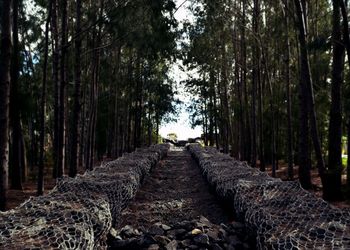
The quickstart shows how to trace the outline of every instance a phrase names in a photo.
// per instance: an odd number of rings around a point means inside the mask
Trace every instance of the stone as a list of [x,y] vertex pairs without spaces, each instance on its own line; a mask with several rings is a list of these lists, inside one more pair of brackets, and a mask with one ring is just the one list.
[[208,235],[204,234],[198,234],[200,235],[196,235],[193,240],[195,241],[193,242],[195,242],[202,245],[209,245],[209,239]]
[[164,235],[164,230],[161,228],[155,225],[151,226],[148,230],[148,233],[152,235]]
[[159,250],[160,249],[159,245],[155,244],[150,245],[147,249],[148,250]]
[[212,224],[206,217],[202,216],[200,216],[199,222],[202,224],[206,225],[207,227],[211,227],[212,225]]
[[185,221],[187,220],[180,222],[178,222],[175,226],[175,228],[180,229],[178,228],[189,230],[191,230],[192,226],[192,223],[189,221]]
[[197,229],[193,229],[191,232],[192,235],[198,235],[203,233],[201,230]]
[[210,229],[210,231],[209,229],[207,233],[206,233],[209,237],[210,238],[215,241],[219,239],[219,231],[214,229]]
[[120,237],[119,234],[119,233],[116,229],[112,228],[111,227],[109,234],[110,232],[110,235],[114,238]]
[[190,246],[191,244],[192,246],[192,240],[188,239],[183,240],[181,242],[181,246],[186,248]]
[[178,245],[177,241],[175,240],[173,240],[170,242],[165,246],[166,250],[176,250]]
[[171,239],[175,239],[176,237],[175,230],[170,230],[168,231],[167,232],[167,237]]
[[166,246],[171,240],[168,238],[164,236],[158,235],[157,234],[154,238],[157,242],[164,246]]
[[180,237],[186,234],[188,232],[184,229],[179,229],[175,230],[175,235],[178,237]]
[[157,223],[154,225],[159,227],[165,231],[167,231],[171,230],[171,227],[165,224],[159,223]]
[[120,230],[120,235],[123,237],[129,238],[135,236],[135,232],[133,228],[129,225],[127,225]]
[[143,234],[139,231],[141,230],[136,229],[135,228],[134,233],[136,236],[140,236]]
[[154,237],[151,236],[146,234],[147,235],[142,235],[140,239],[141,245],[146,246],[153,245],[151,244],[156,244],[156,239],[155,241]]

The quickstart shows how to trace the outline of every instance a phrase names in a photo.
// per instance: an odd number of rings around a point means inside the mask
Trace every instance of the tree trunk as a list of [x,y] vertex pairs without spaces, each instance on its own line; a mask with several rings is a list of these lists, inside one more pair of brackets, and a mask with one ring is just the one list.
[[296,7],[297,21],[299,33],[298,37],[300,45],[300,91],[299,95],[300,101],[299,100],[300,114],[300,124],[299,131],[300,129],[299,148],[299,179],[302,187],[306,189],[310,189],[312,185],[311,182],[311,176],[310,172],[311,168],[311,162],[309,148],[309,125],[308,98],[309,98],[307,85],[311,83],[311,78],[309,65],[308,58],[308,53],[307,49],[305,28],[304,15],[301,4],[300,0],[294,0],[295,6]]
[[6,203],[8,183],[8,158],[9,152],[8,153],[9,144],[8,146],[9,138],[9,106],[10,84],[11,52],[12,48],[11,35],[11,19],[10,15],[11,11],[11,0],[2,0],[1,3],[1,24],[0,61],[0,210],[3,211],[6,209]]
[[328,166],[327,177],[330,174],[335,181],[331,186],[330,183],[325,183],[323,193],[323,197],[327,200],[336,200],[341,198],[341,183],[342,161],[342,118],[341,95],[341,88],[343,79],[344,47],[342,43],[342,39],[340,17],[340,7],[339,0],[333,0],[333,32],[332,36],[333,50],[332,81],[331,96],[331,107],[330,112],[329,133],[328,156]]
[[[345,48],[347,53],[348,61],[349,67],[350,65],[350,42],[349,29],[347,12],[347,8],[345,4],[344,0],[340,0],[340,6],[343,19],[343,28],[344,40]],[[347,183],[349,187],[350,185],[350,114],[348,114],[347,129],[347,156],[348,154],[347,163]]]
[[40,118],[40,148],[39,165],[38,178],[37,195],[43,195],[44,191],[44,164],[45,142],[45,122],[46,100],[47,78],[47,68],[48,60],[49,38],[49,26],[51,18],[52,8],[52,0],[49,0],[48,13],[45,30],[45,42],[44,55],[43,76],[42,89],[40,111],[41,111]]
[[56,178],[58,173],[58,162],[59,140],[59,107],[60,93],[59,70],[58,68],[59,64],[59,53],[58,49],[59,43],[58,29],[57,16],[57,0],[52,0],[52,16],[51,20],[52,36],[52,49],[53,53],[52,58],[52,68],[54,88],[54,120],[53,143],[53,158],[54,162],[53,173],[53,178]]
[[[92,79],[90,95],[90,111],[88,128],[87,139],[86,164],[86,169],[92,170],[94,162],[95,156],[96,127],[97,121],[97,114],[99,90],[98,86],[99,76],[100,52],[99,45],[100,47],[101,41],[102,23],[100,23],[97,29],[98,30],[94,29],[93,40],[93,47],[92,70]],[[104,6],[104,0],[101,0],[100,2],[98,18],[100,20],[102,17]]]
[[[252,79],[252,86],[251,103],[252,107],[251,112],[251,120],[252,128],[251,126],[252,136],[252,140],[251,163],[252,167],[255,168],[257,159],[257,123],[256,119],[257,115],[256,114],[256,101],[257,89],[259,84],[260,76],[260,50],[258,40],[254,38],[252,53],[253,60]],[[253,13],[253,32],[257,37],[259,33],[259,17],[260,13],[259,9],[259,0],[254,0]]]
[[243,4],[242,8],[243,12],[242,17],[242,26],[241,35],[242,43],[241,41],[242,59],[242,83],[245,114],[245,130],[241,131],[244,133],[245,137],[244,143],[245,147],[244,152],[244,160],[249,160],[250,162],[251,156],[251,147],[252,141],[250,120],[249,111],[248,89],[247,76],[247,57],[246,34],[246,11],[247,5],[246,0],[243,0]]
[[288,137],[287,135],[288,165],[288,177],[289,181],[294,179],[293,160],[294,155],[293,150],[293,138],[292,117],[292,113],[291,94],[290,71],[290,51],[289,28],[289,16],[287,12],[288,10],[288,6],[285,6],[284,11],[284,19],[286,32],[285,37],[285,44],[286,48],[285,53],[286,51],[285,58],[285,74],[287,101],[287,131]]
[[18,96],[18,89],[19,67],[19,47],[18,28],[19,0],[13,0],[12,4],[13,4],[12,28],[13,46],[11,66],[11,77],[10,100],[10,125],[12,132],[12,139],[10,163],[11,175],[11,189],[22,190],[22,185],[21,170],[26,166],[22,166],[23,161],[22,160],[25,156],[22,154],[24,153],[21,149],[22,133],[22,129],[20,115],[20,110]]
[[66,90],[67,78],[66,69],[67,42],[67,0],[61,0],[62,15],[61,19],[61,46],[60,69],[60,85],[59,108],[59,124],[57,161],[57,167],[56,165],[57,173],[58,178],[62,177],[64,173],[65,157],[65,112]]
[[71,146],[70,164],[69,171],[69,177],[75,177],[77,173],[77,168],[79,164],[78,160],[79,158],[79,150],[80,146],[79,139],[80,118],[81,108],[81,67],[80,63],[81,59],[81,53],[82,39],[80,34],[81,32],[81,11],[82,5],[81,0],[76,0],[76,13],[75,42],[74,71],[75,79],[74,100],[74,104],[71,131],[72,131]]

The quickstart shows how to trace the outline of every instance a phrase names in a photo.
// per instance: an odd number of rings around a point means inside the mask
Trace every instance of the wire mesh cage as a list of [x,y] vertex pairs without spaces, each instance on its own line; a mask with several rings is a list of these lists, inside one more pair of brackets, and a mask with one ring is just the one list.
[[67,249],[106,249],[107,236],[112,226],[118,226],[121,219],[121,212],[135,195],[145,176],[149,174],[151,170],[167,153],[170,145],[162,144],[143,149],[137,149],[134,153],[126,154],[117,160],[105,163],[82,175],[72,178],[65,177],[59,180],[55,188],[46,195],[39,197],[32,197],[15,209],[0,214],[0,249],[40,249],[44,248]]
[[215,189],[218,196],[231,203],[238,218],[243,219],[248,231],[256,237],[257,249],[350,249],[350,215],[349,210],[335,208],[313,194],[303,189],[297,181],[282,181],[250,167],[244,162],[238,161],[209,147],[203,148],[197,144],[193,144],[188,147],[192,155],[196,160],[208,181]]

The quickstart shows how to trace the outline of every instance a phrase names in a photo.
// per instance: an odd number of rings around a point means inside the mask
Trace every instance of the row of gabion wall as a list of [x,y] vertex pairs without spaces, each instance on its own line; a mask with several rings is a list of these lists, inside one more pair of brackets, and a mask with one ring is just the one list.
[[215,189],[218,196],[233,206],[237,218],[243,220],[250,234],[256,238],[257,249],[350,249],[350,210],[342,210],[333,207],[326,202],[302,188],[298,182],[288,181],[282,181],[250,167],[246,163],[235,160],[227,155],[220,153],[215,148],[203,148],[196,144],[189,145],[189,150],[198,163],[208,181]]
[[117,226],[120,221],[121,211],[135,195],[143,179],[167,152],[169,148],[167,144],[152,146],[145,149],[139,149],[116,160],[103,164],[92,171],[88,171],[83,175],[79,175],[75,178],[66,177],[58,181],[57,185],[48,195],[31,198],[15,209],[4,213],[0,213],[0,249],[101,249],[105,249],[107,236],[112,226]]

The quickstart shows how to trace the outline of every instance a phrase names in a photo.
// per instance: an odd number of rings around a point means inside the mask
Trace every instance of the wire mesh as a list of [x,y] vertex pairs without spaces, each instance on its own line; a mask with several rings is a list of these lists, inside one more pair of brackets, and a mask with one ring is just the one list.
[[209,147],[203,148],[197,144],[190,144],[189,150],[198,163],[207,180],[215,189],[218,196],[232,204],[238,218],[243,220],[248,230],[256,239],[258,249],[350,249],[350,210],[335,208],[313,194],[303,189],[297,181],[282,181],[250,167],[244,162],[238,161]]
[[144,178],[167,152],[170,146],[166,144],[162,144],[143,149],[137,149],[134,153],[126,154],[117,160],[105,163],[82,175],[72,178],[65,177],[59,180],[55,188],[49,194],[39,197],[32,197],[15,209],[0,214],[0,249],[96,249],[106,249],[107,236],[112,226],[118,226],[121,218],[121,212],[135,195]]

